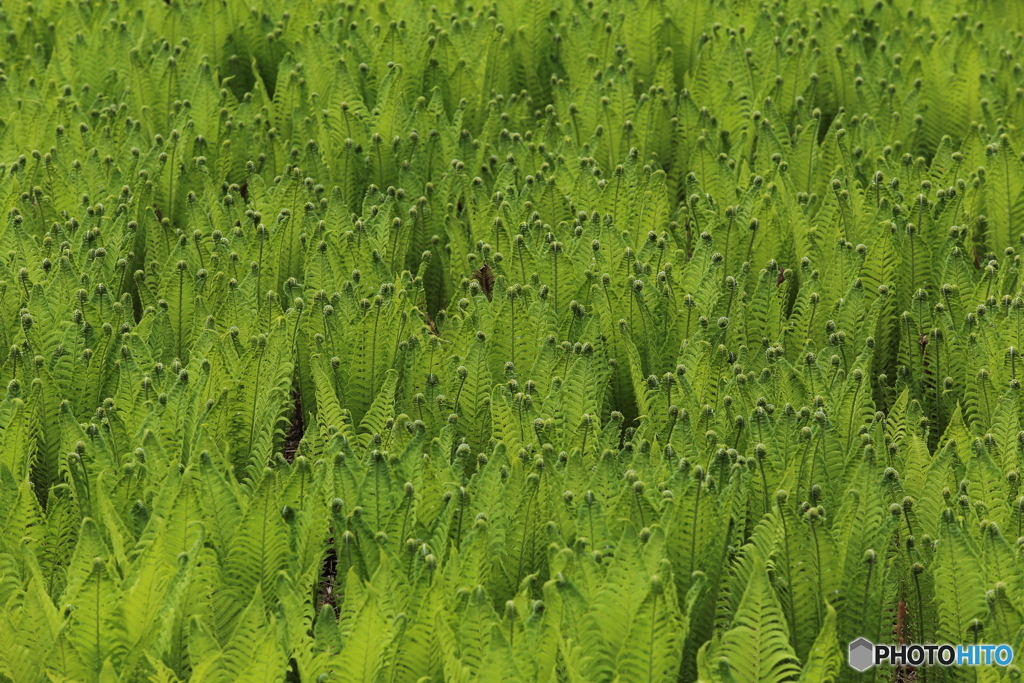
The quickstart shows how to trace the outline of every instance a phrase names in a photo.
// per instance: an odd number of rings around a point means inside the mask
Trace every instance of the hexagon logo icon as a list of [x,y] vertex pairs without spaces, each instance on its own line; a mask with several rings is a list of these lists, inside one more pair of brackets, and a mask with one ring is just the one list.
[[873,666],[873,652],[874,648],[873,643],[862,637],[849,643],[848,654],[848,663],[854,669],[860,672],[865,671]]

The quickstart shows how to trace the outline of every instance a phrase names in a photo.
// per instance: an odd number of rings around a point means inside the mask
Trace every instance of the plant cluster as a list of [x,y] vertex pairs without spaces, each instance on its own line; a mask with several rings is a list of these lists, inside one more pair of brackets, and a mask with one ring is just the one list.
[[[843,662],[849,640],[1010,644],[1024,653],[1024,456],[1022,234],[1024,230],[1024,74],[1024,6],[1016,0],[713,0],[519,0],[362,3],[272,0],[35,0],[0,4],[0,386],[0,666],[4,682],[445,681],[766,683],[893,679],[892,668],[857,674]],[[1014,667],[916,671],[919,681],[1018,681]]]

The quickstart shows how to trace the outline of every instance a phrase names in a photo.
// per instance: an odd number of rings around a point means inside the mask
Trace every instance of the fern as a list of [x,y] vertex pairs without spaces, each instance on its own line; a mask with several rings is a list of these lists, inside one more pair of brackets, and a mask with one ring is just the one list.
[[755,565],[749,583],[732,622],[732,627],[721,636],[721,642],[714,650],[727,661],[730,669],[737,680],[764,681],[779,681],[794,677],[799,674],[799,663],[789,645],[789,636],[783,613],[776,599],[763,566]]
[[845,642],[1012,641],[1021,625],[1020,572],[1008,541],[1024,530],[1020,485],[1021,173],[1018,138],[1024,115],[1012,53],[1024,16],[1013,3],[813,3],[667,3],[656,0],[429,5],[218,0],[76,5],[46,0],[4,6],[0,94],[0,498],[0,680],[371,680],[843,680]]

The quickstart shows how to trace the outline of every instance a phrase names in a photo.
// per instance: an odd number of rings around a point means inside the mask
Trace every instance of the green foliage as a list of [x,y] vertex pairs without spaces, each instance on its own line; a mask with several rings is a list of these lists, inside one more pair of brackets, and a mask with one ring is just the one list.
[[[1024,12],[1015,0],[769,2],[648,0],[345,3],[219,0],[31,1],[0,6],[0,449],[0,682],[273,681],[772,682],[861,680],[842,660],[850,639],[1019,643],[1024,616],[1019,540],[1024,536],[1022,363],[1024,306],[1019,249],[1024,241],[1024,73],[1019,64]],[[958,672],[930,669],[928,680],[960,680]]]

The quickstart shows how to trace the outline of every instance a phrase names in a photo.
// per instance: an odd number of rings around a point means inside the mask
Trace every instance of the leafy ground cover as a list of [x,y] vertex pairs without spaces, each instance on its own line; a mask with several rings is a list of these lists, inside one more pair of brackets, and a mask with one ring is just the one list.
[[848,641],[1010,643],[1023,653],[1021,353],[1024,316],[1019,252],[1023,230],[1024,6],[1015,0],[770,0],[517,0],[360,3],[270,0],[37,0],[0,5],[0,387],[0,680],[13,682],[334,681],[710,682],[1019,680],[1018,668],[854,672],[844,662]]

